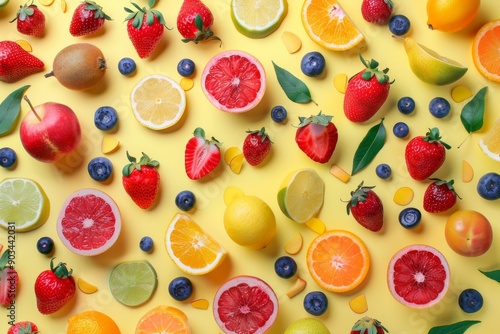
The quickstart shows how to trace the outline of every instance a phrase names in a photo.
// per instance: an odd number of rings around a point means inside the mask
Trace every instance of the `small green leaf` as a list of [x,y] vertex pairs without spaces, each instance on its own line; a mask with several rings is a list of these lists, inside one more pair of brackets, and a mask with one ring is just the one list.
[[467,321],[462,321],[455,323],[441,326],[437,326],[430,329],[428,333],[429,334],[460,334],[465,333],[466,330],[473,325],[481,322],[482,321],[472,320],[465,320]]
[[30,87],[30,85],[26,85],[9,94],[5,100],[0,104],[0,136],[5,134],[10,131],[12,127],[18,118],[20,110],[20,103],[25,91]]
[[486,271],[484,271],[478,270],[487,277],[500,283],[500,270]]
[[467,132],[470,133],[477,131],[481,129],[483,125],[483,121],[485,106],[485,96],[487,87],[483,87],[473,98],[473,99],[466,104],[463,108],[461,114],[461,120]]
[[303,82],[288,71],[280,67],[273,62],[273,64],[277,77],[279,83],[282,88],[289,99],[294,102],[299,103],[305,103],[313,101],[309,90],[307,86]]
[[370,128],[366,135],[361,142],[358,147],[355,153],[353,161],[353,167],[351,175],[353,175],[361,170],[367,166],[374,158],[384,145],[386,136],[386,130],[383,124],[383,118],[380,123]]

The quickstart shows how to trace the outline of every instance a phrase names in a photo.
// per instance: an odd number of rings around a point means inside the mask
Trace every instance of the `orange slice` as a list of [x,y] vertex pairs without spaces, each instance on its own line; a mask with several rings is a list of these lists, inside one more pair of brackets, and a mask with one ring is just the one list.
[[174,307],[162,305],[160,305],[147,312],[139,321],[135,330],[135,334],[151,334],[155,333],[176,334],[190,334],[191,330],[189,325],[187,316],[180,310]]
[[479,73],[489,80],[496,82],[500,82],[500,64],[498,61],[500,45],[500,19],[496,19],[485,24],[478,30],[473,40],[472,49],[472,56],[474,64]]

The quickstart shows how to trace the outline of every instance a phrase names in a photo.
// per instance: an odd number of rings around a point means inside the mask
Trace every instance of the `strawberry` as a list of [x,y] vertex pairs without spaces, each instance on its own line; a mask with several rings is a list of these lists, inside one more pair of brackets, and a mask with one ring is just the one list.
[[454,206],[456,202],[458,196],[453,186],[454,180],[447,181],[438,179],[430,179],[434,181],[430,184],[429,184],[424,193],[423,202],[423,206],[424,210],[430,213],[438,213],[446,211]]
[[243,144],[243,153],[246,160],[250,165],[255,166],[261,164],[270,151],[272,142],[266,132],[264,126],[260,130],[254,131],[249,130]]
[[331,122],[332,116],[325,115],[320,112],[318,115],[313,115],[309,117],[299,117],[300,122],[296,133],[295,140],[301,150],[309,157],[313,160],[320,163],[325,163],[329,161],[335,149],[338,139],[338,132],[336,126]]
[[71,36],[82,36],[91,34],[96,32],[100,30],[103,26],[106,20],[112,20],[109,16],[103,12],[102,7],[95,2],[89,0],[85,0],[79,5],[78,5],[73,14],[70,25],[69,29]]
[[10,250],[6,249],[0,258],[0,305],[5,306],[9,306],[15,298],[18,285],[19,278],[17,273],[10,263],[12,259],[10,257],[11,253]]
[[389,19],[392,13],[394,6],[392,0],[363,0],[361,7],[361,12],[363,17],[367,22],[377,24],[381,24],[386,23]]
[[124,10],[130,14],[125,19],[127,22],[127,31],[129,37],[140,58],[146,58],[150,56],[160,42],[164,32],[165,25],[165,21],[162,13],[152,8],[157,0],[148,0],[148,9],[139,7],[136,3],[131,4],[138,10],[134,11],[125,7]]
[[389,77],[386,73],[390,70],[387,68],[381,71],[378,69],[379,63],[372,59],[368,64],[360,54],[360,59],[366,68],[358,73],[350,79],[347,85],[343,105],[345,116],[351,121],[357,123],[361,123],[370,119],[381,107],[387,99],[392,82],[389,82]]
[[127,157],[130,162],[129,164],[125,165],[122,171],[122,183],[124,188],[127,193],[138,206],[143,209],[148,209],[154,204],[159,192],[160,182],[160,176],[157,170],[160,162],[153,160],[144,153],[138,162],[135,157],[130,156],[127,151]]
[[39,274],[35,281],[34,289],[37,303],[37,307],[40,313],[45,314],[51,314],[56,312],[66,305],[71,300],[75,294],[76,288],[75,281],[72,275],[72,269],[69,271],[65,263],[60,263],[54,267],[54,258],[52,258],[50,264],[50,269],[44,271]]
[[350,334],[382,334],[385,332],[389,332],[381,323],[381,322],[375,319],[373,319],[369,317],[363,317],[356,322],[352,328]]
[[20,45],[12,41],[0,41],[0,81],[8,83],[12,83],[17,81],[37,72],[41,72],[44,68],[44,63],[39,59],[23,49]]
[[177,27],[179,32],[183,37],[182,41],[186,43],[191,41],[197,44],[200,42],[208,40],[216,40],[221,41],[220,38],[214,35],[211,29],[214,19],[211,11],[206,5],[199,0],[184,0],[177,17]]
[[351,192],[351,198],[348,202],[347,207],[347,214],[352,213],[353,216],[358,223],[369,230],[375,232],[379,231],[383,226],[383,205],[377,194],[372,190],[374,187],[363,186],[363,182],[355,189],[357,190]]
[[221,157],[219,148],[221,144],[218,140],[213,137],[209,140],[206,139],[204,129],[197,127],[194,132],[194,137],[190,138],[185,149],[185,170],[188,177],[193,180],[198,179],[208,174],[218,166]]
[[37,6],[33,4],[33,0],[32,0],[30,4],[26,3],[20,7],[16,14],[16,17],[10,21],[11,23],[17,20],[17,29],[20,33],[37,37],[41,37],[43,35],[45,26],[45,15],[39,10]]
[[405,158],[408,171],[410,175],[413,179],[421,181],[430,177],[433,173],[437,171],[444,162],[446,155],[446,150],[451,148],[449,145],[441,141],[440,133],[438,128],[433,128],[428,131],[425,136],[416,136],[407,143],[405,151]]
[[10,327],[7,332],[7,334],[34,334],[38,333],[38,327],[33,322],[29,321],[19,321],[21,322],[17,322]]

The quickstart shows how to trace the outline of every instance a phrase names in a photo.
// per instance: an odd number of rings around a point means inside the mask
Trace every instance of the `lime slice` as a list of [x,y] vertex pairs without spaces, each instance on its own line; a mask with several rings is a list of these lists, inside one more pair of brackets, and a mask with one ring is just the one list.
[[137,306],[142,304],[149,300],[156,290],[157,284],[157,273],[148,261],[139,260],[141,261],[130,261],[121,263],[116,266],[111,273],[109,280],[109,284],[111,292],[115,299],[121,303],[128,306]]
[[287,14],[288,5],[286,0],[269,0],[265,1],[259,0],[231,0],[231,18],[237,30],[244,35],[251,38],[262,38],[267,36],[276,31]]
[[9,0],[0,0],[0,8],[2,8],[6,6],[9,2]]
[[43,225],[48,217],[50,209],[49,201],[41,187],[33,180],[22,178],[11,178],[3,180],[0,184],[0,226],[5,229],[11,230],[15,228],[15,232],[27,232],[35,229]]

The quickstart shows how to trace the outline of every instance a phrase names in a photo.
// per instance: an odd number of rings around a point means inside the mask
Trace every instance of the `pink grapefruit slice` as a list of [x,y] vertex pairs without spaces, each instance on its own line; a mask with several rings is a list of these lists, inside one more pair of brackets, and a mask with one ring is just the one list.
[[121,230],[121,217],[119,209],[113,199],[102,191],[88,188],[84,188],[76,191],[67,198],[60,211],[56,225],[58,234],[62,242],[68,249],[77,254],[87,256],[92,256],[100,254],[109,249],[117,240]]
[[223,111],[235,113],[244,113],[256,107],[263,98],[266,88],[266,76],[265,71],[261,63],[253,56],[247,53],[240,51],[231,50],[224,51],[216,55],[208,62],[203,71],[201,80],[202,84],[202,89],[208,99],[215,107]]
[[276,319],[278,312],[278,300],[276,295],[272,288],[265,282],[261,279],[253,276],[241,275],[230,279],[219,288],[214,298],[213,307],[214,316],[217,324],[225,334],[262,334],[268,332]]
[[436,249],[430,246],[417,244],[408,246],[397,252],[392,258],[388,267],[388,282],[389,290],[396,300],[407,306],[420,309],[430,307],[438,303],[444,296],[448,290],[450,278],[450,272],[448,264],[444,256]]

